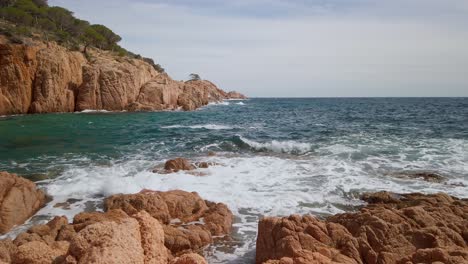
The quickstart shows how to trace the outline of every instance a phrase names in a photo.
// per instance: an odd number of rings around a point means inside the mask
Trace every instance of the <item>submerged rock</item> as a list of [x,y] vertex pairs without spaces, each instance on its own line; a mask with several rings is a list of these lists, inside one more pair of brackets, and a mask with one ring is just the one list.
[[398,195],[386,192],[373,193],[362,196],[369,204],[358,212],[354,213],[339,214],[328,218],[324,221],[319,220],[311,216],[269,217],[263,218],[259,224],[259,231],[257,240],[256,263],[299,263],[411,263],[468,263],[468,201],[459,199],[443,194],[428,195],[418,194],[410,194]]
[[6,172],[0,172],[0,233],[3,234],[7,232],[16,225],[22,224],[39,210],[45,203],[46,197],[43,191],[38,189],[35,183],[14,174],[10,174]]
[[403,173],[394,174],[393,176],[397,178],[408,179],[421,179],[428,182],[441,183],[447,180],[446,179],[445,177],[437,173],[433,172],[401,172]]

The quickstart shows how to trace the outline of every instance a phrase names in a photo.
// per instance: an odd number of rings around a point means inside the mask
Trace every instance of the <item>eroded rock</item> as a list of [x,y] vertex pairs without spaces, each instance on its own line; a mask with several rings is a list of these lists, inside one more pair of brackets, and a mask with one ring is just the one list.
[[46,197],[43,191],[38,189],[35,183],[14,174],[10,174],[6,172],[0,172],[0,233],[2,234],[7,232],[16,225],[23,223],[40,209],[45,203]]
[[256,263],[379,263],[464,263],[468,262],[468,202],[443,194],[430,195],[416,194],[399,195],[386,192],[364,195],[363,199],[370,203],[359,212],[335,215],[323,221],[317,219],[311,216],[301,216],[295,215],[283,218],[269,217],[262,219],[259,224],[259,232],[257,242]]
[[[147,207],[150,215],[155,215],[164,221],[165,245],[174,255],[178,256],[182,254],[196,251],[213,242],[213,236],[221,236],[231,233],[233,214],[224,204],[205,201],[195,192],[187,192],[178,190],[163,192],[144,190],[138,194],[128,195],[115,195],[107,198],[105,202],[107,209],[121,209],[131,215]],[[163,208],[162,210],[156,208]]]

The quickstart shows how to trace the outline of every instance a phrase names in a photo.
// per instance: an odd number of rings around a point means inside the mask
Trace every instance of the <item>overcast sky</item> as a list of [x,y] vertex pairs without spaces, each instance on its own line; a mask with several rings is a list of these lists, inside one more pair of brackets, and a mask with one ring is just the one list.
[[124,38],[120,45],[134,52],[152,58],[163,66],[174,79],[187,79],[190,72],[198,73],[205,79],[211,80],[226,90],[238,90],[251,96],[276,97],[395,96],[468,96],[468,0],[191,0],[49,0],[49,4],[63,6],[74,12],[77,17],[108,26]]

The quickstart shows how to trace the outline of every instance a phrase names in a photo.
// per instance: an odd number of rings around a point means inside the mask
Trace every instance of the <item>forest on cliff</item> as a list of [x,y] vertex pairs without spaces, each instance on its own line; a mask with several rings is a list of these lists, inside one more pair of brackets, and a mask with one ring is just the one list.
[[79,50],[85,53],[88,47],[93,47],[114,52],[120,56],[130,56],[135,58],[142,59],[151,64],[159,72],[165,71],[159,64],[155,64],[153,60],[149,58],[145,58],[126,50],[118,44],[122,39],[120,36],[104,25],[96,24],[92,24],[89,22],[75,17],[72,11],[56,6],[49,6],[48,0],[0,0],[0,34],[7,36],[11,41],[15,42],[22,43],[22,37],[39,38],[46,41],[54,41],[72,50]]

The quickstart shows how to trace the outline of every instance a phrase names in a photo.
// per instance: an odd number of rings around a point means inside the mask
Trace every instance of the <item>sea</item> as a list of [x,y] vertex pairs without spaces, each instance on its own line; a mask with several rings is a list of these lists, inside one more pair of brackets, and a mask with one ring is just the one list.
[[[322,219],[330,215],[359,210],[364,204],[358,197],[363,193],[385,190],[400,193],[416,192],[429,193],[444,192],[460,198],[468,198],[468,98],[253,98],[245,100],[232,100],[214,103],[192,112],[112,112],[88,110],[74,113],[8,116],[0,117],[0,170],[19,174],[36,182],[51,197],[50,202],[25,224],[17,227],[6,236],[12,237],[34,224],[43,223],[57,215],[66,215],[70,219],[79,212],[101,210],[104,197],[119,193],[135,193],[145,189],[166,191],[176,189],[196,192],[205,199],[227,204],[235,216],[233,236],[217,238],[214,245],[207,247],[204,252],[210,263],[254,263],[258,219],[264,216],[284,216],[292,214],[311,214]],[[182,156],[194,162],[202,161],[213,162],[214,166],[194,172],[180,172],[172,174],[153,173],[153,168],[160,168],[166,160]],[[416,177],[405,177],[417,173],[433,173],[441,176],[445,180],[433,182]]]

